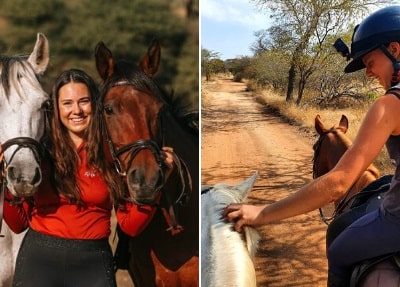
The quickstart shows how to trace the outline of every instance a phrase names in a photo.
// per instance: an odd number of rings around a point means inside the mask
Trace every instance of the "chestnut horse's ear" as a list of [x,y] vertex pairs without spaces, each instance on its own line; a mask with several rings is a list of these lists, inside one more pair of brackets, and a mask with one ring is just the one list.
[[318,134],[322,135],[324,133],[328,130],[324,125],[322,122],[322,120],[319,114],[317,114],[315,118],[315,128]]
[[103,80],[105,82],[107,82],[113,73],[114,67],[114,63],[111,51],[107,48],[103,42],[99,42],[96,46],[95,50],[96,66],[98,72],[100,76]]
[[142,59],[140,62],[139,66],[144,73],[151,78],[155,75],[158,70],[160,61],[161,53],[161,49],[159,44],[157,40],[155,39],[154,39],[151,44],[146,54]]
[[342,133],[346,133],[348,129],[348,120],[346,116],[344,115],[342,115],[339,125],[340,129],[344,132]]

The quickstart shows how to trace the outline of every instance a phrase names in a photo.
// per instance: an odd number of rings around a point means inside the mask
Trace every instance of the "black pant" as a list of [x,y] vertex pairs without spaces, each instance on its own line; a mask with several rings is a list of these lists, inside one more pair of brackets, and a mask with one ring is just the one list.
[[115,275],[113,271],[112,252],[107,239],[95,240],[76,240],[66,239],[45,235],[29,229],[24,239],[18,254],[13,284],[14,287],[116,287],[116,282]]

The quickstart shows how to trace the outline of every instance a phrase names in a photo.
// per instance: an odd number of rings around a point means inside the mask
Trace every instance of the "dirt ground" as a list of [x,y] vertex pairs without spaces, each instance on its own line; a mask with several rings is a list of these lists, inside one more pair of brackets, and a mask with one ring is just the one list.
[[[275,115],[266,107],[256,102],[243,83],[236,83],[229,79],[220,79],[215,81],[202,84],[202,111],[201,184],[212,184],[223,182],[233,184],[248,178],[257,170],[259,174],[248,201],[257,204],[274,202],[297,190],[312,178],[312,140],[306,137],[294,126],[288,124]],[[327,262],[325,255],[325,241],[326,225],[320,221],[318,211],[310,213],[265,226],[259,229],[262,236],[260,247],[255,262],[258,286],[281,287],[307,286],[312,287],[326,286]]]

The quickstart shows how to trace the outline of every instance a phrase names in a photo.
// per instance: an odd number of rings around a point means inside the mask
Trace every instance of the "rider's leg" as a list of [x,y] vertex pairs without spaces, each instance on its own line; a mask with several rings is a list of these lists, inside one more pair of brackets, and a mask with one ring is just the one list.
[[399,241],[400,243],[400,219],[389,215],[382,209],[379,208],[376,210],[367,214],[356,221],[347,228],[333,241],[328,250],[328,254],[329,272],[339,278],[343,278],[343,280],[350,280],[351,272],[352,268],[357,262],[382,255],[392,253],[400,250]]

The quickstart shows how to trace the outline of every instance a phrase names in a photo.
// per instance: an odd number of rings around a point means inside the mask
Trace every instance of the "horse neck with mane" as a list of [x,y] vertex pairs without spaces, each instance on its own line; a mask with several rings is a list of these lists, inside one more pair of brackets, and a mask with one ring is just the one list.
[[1,170],[0,179],[1,184],[0,197],[0,234],[4,235],[0,240],[0,286],[10,286],[14,272],[15,260],[24,234],[14,234],[2,220],[3,195],[4,197],[5,187],[15,196],[20,197],[32,196],[36,191],[41,181],[40,161],[41,151],[39,142],[45,130],[45,116],[44,105],[50,99],[41,86],[37,77],[46,70],[49,60],[49,51],[48,42],[45,36],[39,33],[32,53],[28,56],[1,56],[0,79],[0,140],[4,153],[4,158],[0,165]]
[[[123,60],[115,61],[110,51],[102,42],[96,46],[96,67],[104,83],[99,121],[103,121],[103,128],[106,140],[109,145],[107,155],[124,179],[129,192],[129,200],[139,204],[157,205],[160,198],[158,211],[148,227],[139,235],[131,239],[131,255],[129,271],[136,286],[194,286],[198,286],[198,208],[198,194],[190,191],[197,191],[199,167],[198,158],[198,136],[186,132],[171,113],[170,106],[153,80],[153,76],[158,70],[160,59],[160,47],[154,40],[138,66]],[[160,150],[162,146],[169,146],[174,148],[174,169],[172,174],[166,179],[164,163]]]
[[[337,163],[342,156],[351,145],[352,143],[350,139],[345,134],[348,128],[348,120],[346,116],[342,114],[339,124],[329,128],[326,127],[322,121],[320,115],[315,116],[315,128],[320,137],[314,145],[313,173],[313,177],[316,178],[323,175],[331,170]],[[360,191],[363,187],[380,177],[380,172],[372,163],[360,176],[352,186],[346,193],[345,195],[335,201],[335,206],[336,208],[349,200],[352,196]]]
[[245,286],[247,287],[256,286],[256,276],[253,261],[260,237],[256,229],[249,227],[244,227],[243,232],[238,234],[233,228],[233,223],[229,223],[221,217],[224,208],[231,203],[240,203],[244,202],[251,189],[254,184],[257,174],[256,172],[251,178],[237,185],[217,184],[212,187],[213,188],[201,195],[201,254],[201,275],[203,287],[221,287],[225,286],[240,287]]

